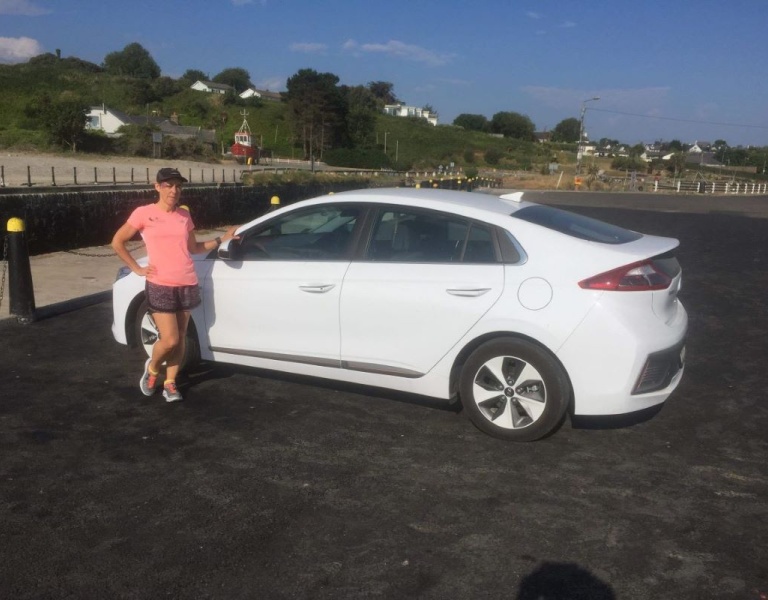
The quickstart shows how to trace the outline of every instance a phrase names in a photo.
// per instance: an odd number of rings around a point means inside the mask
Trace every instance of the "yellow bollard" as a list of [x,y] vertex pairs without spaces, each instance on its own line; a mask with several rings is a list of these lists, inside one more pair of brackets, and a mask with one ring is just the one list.
[[267,212],[271,212],[276,210],[280,208],[280,201],[279,197],[275,195],[271,197],[270,202],[270,206],[267,211]]

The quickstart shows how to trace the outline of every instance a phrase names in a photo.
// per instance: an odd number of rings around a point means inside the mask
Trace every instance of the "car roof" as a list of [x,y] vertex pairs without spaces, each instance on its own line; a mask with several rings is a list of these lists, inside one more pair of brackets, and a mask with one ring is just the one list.
[[536,205],[534,203],[522,200],[522,192],[497,196],[485,193],[438,189],[402,188],[368,188],[364,189],[336,193],[331,197],[322,197],[326,201],[341,200],[370,202],[388,204],[404,204],[439,209],[459,209],[458,212],[475,211],[508,216],[526,206]]

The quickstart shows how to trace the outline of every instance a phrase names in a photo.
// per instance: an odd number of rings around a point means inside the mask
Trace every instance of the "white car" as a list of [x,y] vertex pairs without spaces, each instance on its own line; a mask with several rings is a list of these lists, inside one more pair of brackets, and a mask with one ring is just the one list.
[[[298,202],[257,218],[239,228],[240,240],[232,240],[209,254],[194,257],[204,302],[192,314],[186,363],[200,359],[292,373],[414,393],[452,401],[458,397],[474,425],[490,435],[517,441],[533,441],[554,431],[568,415],[626,415],[661,405],[679,384],[683,373],[687,313],[678,298],[682,273],[674,253],[678,240],[638,233],[555,208],[524,201],[520,192],[499,197],[481,193],[443,190],[397,188],[345,192]],[[117,280],[113,286],[114,336],[118,342],[150,349],[157,336],[144,301],[144,279],[131,273]]]

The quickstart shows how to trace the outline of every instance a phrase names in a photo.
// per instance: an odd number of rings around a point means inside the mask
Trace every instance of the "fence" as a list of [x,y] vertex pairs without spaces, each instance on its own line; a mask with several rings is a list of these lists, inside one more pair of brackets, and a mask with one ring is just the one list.
[[[27,165],[21,168],[7,169],[5,165],[0,165],[0,187],[37,187],[125,185],[147,185],[154,182],[156,168],[123,166],[93,167],[49,167]],[[210,184],[234,182],[240,181],[244,172],[248,172],[248,168],[225,168],[213,166],[209,168],[190,168],[180,170],[191,183]]]
[[[54,166],[35,164],[24,164],[17,161],[14,165],[0,164],[0,188],[4,188],[4,193],[19,188],[95,187],[146,186],[153,183],[157,167],[140,166],[127,164],[109,165]],[[431,184],[463,177],[460,171],[446,170],[400,172],[382,169],[361,169],[330,167],[318,161],[311,161],[275,158],[270,166],[260,166],[242,165],[225,167],[214,165],[207,167],[183,167],[178,170],[193,184],[205,185],[243,182],[245,175],[261,173],[284,173],[294,171],[330,172],[341,175],[377,178],[383,176],[397,177],[407,182],[426,180]],[[475,179],[476,185],[487,185],[491,187],[499,187],[501,180],[496,176],[482,176]],[[61,163],[70,160],[58,158]]]
[[669,190],[686,193],[735,194],[766,194],[768,191],[768,183],[742,182],[719,182],[697,181],[683,181],[681,180],[672,185],[666,185],[656,181],[654,185],[654,191]]

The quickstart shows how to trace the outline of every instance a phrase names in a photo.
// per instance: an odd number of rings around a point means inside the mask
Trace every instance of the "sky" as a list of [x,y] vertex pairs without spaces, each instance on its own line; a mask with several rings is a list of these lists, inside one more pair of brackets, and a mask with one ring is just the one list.
[[167,76],[178,78],[188,69],[197,69],[212,77],[228,67],[244,68],[257,88],[284,92],[287,79],[303,68],[336,75],[344,86],[366,85],[374,80],[390,82],[399,101],[418,107],[431,106],[438,112],[440,124],[450,124],[462,112],[492,118],[497,112],[514,112],[529,116],[538,131],[552,130],[563,119],[584,117],[584,128],[591,140],[607,138],[629,143],[679,140],[684,143],[724,140],[731,146],[768,146],[768,0],[382,0],[0,0],[0,64],[19,64],[40,53],[61,51],[61,55],[101,64],[106,55],[137,41],[145,48]]

